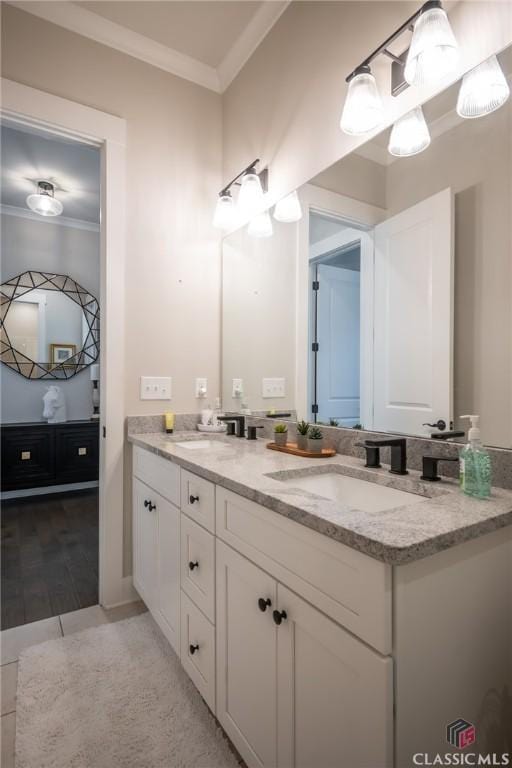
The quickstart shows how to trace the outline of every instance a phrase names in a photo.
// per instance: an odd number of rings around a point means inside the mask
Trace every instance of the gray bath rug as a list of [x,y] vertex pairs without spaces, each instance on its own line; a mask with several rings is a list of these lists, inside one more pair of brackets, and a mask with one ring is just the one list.
[[116,623],[107,624],[29,648],[20,656],[17,699],[16,768],[237,768],[238,762],[227,741],[152,618],[147,614]]

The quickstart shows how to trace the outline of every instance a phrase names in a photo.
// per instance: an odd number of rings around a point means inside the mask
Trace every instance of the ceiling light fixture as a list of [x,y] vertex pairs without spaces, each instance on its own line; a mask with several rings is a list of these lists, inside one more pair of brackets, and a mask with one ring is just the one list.
[[273,215],[276,220],[285,223],[294,223],[302,218],[302,210],[299,197],[296,191],[294,191],[282,199],[276,204]]
[[420,13],[414,23],[413,34],[404,70],[404,77],[409,84],[418,86],[437,82],[454,71],[456,67],[458,58],[458,46],[446,13],[438,0],[429,0],[422,8]]
[[[350,135],[361,135],[373,131],[381,126],[385,120],[384,108],[375,78],[371,71],[370,65],[378,56],[383,55],[392,60],[392,95],[396,96],[409,84],[416,85],[436,81],[453,70],[457,61],[457,44],[447,17],[440,0],[429,0],[397,29],[347,76],[348,90],[340,122],[340,129]],[[412,30],[413,34],[409,51],[397,56],[389,50],[389,46],[408,30]]]
[[[242,218],[246,220],[263,208],[265,199],[263,194],[267,191],[268,183],[268,168],[258,172],[256,167],[260,160],[256,159],[229,182],[219,193],[212,225],[225,231],[232,229],[236,224],[238,218],[237,213],[237,208]],[[236,208],[232,194],[233,186],[239,186],[240,190]]]
[[430,144],[431,140],[429,131],[421,107],[417,107],[398,119],[394,125],[391,132],[388,146],[388,150],[393,156],[400,157],[408,157],[418,154],[427,148]]
[[39,181],[37,185],[37,193],[30,194],[26,199],[27,206],[32,210],[40,215],[48,217],[53,216],[57,216],[61,214],[63,210],[63,206],[61,202],[54,197],[55,191],[55,186],[51,182],[45,181]]
[[268,211],[263,211],[252,218],[248,226],[248,234],[252,237],[262,238],[271,237],[273,233],[273,228],[271,218]]
[[510,89],[496,56],[494,55],[464,75],[459,92],[456,109],[458,115],[464,118],[478,118],[491,113],[503,105],[510,96]]

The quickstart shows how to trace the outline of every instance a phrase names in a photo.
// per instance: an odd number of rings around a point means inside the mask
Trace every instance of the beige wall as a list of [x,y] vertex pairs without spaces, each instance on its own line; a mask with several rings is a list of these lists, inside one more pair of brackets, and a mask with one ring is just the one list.
[[383,208],[386,208],[386,167],[359,155],[352,153],[322,172],[312,179],[309,183],[356,200]]
[[[339,118],[346,91],[345,76],[398,25],[419,7],[417,2],[329,2],[305,0],[291,4],[224,94],[223,105],[224,178],[228,179],[257,156],[270,166],[270,197],[278,198],[303,184],[366,140],[346,136],[339,129]],[[463,42],[459,71],[463,72],[512,42],[512,3],[460,1],[451,6],[450,15],[456,36]],[[390,123],[400,114],[431,97],[437,90],[410,88],[395,99],[385,98]],[[373,68],[384,92],[388,92],[389,62],[381,56]]]
[[212,92],[4,4],[2,8],[2,76],[127,119],[128,247],[126,257],[126,410],[129,414],[162,412],[164,403],[138,400],[140,374],[173,376],[173,400],[169,407],[178,412],[196,410],[194,376],[207,376],[211,394],[216,395],[219,387],[220,260],[219,239],[211,225],[212,203],[220,185],[221,149],[221,97]]

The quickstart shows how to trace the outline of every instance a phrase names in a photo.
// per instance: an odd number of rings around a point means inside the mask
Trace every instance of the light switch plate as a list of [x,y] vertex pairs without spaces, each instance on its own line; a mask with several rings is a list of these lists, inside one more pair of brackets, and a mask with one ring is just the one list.
[[285,378],[264,378],[262,381],[262,398],[285,398]]
[[140,400],[170,400],[172,396],[172,381],[171,377],[146,377],[142,376],[140,382]]
[[205,398],[207,395],[207,378],[196,378],[195,383],[195,394],[196,398]]
[[234,378],[232,381],[232,398],[239,398],[243,396],[243,380],[239,378]]

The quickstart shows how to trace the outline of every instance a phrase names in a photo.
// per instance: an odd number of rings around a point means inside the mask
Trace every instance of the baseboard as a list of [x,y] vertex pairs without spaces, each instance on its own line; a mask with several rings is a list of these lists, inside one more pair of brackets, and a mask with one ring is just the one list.
[[106,604],[107,603],[102,604],[105,609],[109,609],[134,602],[142,600],[133,585],[132,576],[128,576],[123,578],[121,586],[121,599],[115,602]]
[[0,501],[6,501],[12,499],[25,498],[44,495],[69,492],[73,491],[90,489],[99,487],[99,481],[85,481],[87,482],[70,483],[66,484],[49,486],[36,488],[24,489],[2,492],[0,495]]

